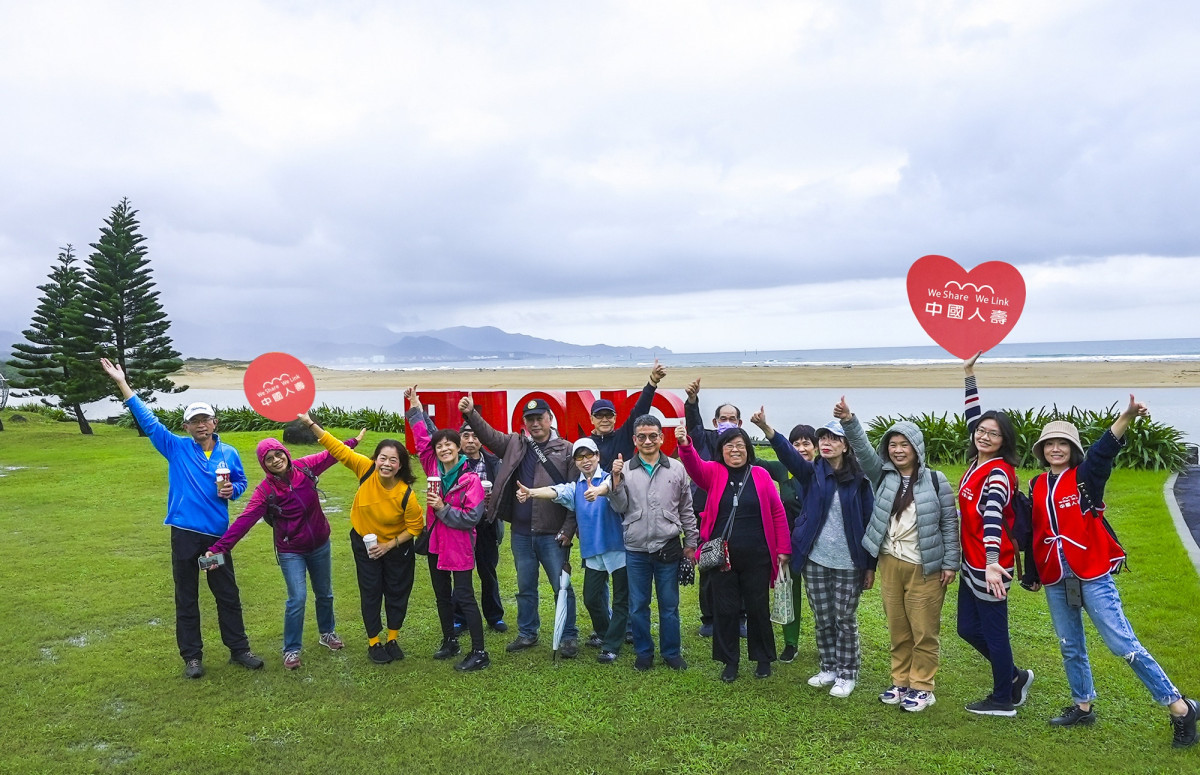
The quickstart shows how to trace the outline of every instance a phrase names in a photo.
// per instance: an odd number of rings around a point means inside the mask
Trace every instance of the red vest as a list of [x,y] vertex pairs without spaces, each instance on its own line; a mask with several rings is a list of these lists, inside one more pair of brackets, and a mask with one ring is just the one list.
[[[978,464],[975,468],[967,470],[959,486],[961,549],[964,562],[971,567],[982,569],[987,566],[986,551],[983,544],[984,530],[984,521],[979,509],[979,498],[987,480],[995,470],[1002,470],[1008,478],[1010,485],[1009,503],[1004,506],[1003,520],[1011,527],[1013,519],[1012,500],[1011,492],[1015,492],[1018,486],[1018,479],[1012,466],[1000,458],[993,458]],[[1005,529],[1001,533],[999,565],[1011,569],[1014,565],[1014,547],[1009,536],[1009,530]]]
[[1084,580],[1093,580],[1118,569],[1125,559],[1125,553],[1104,522],[1104,504],[1094,505],[1091,511],[1085,513],[1081,508],[1076,468],[1070,468],[1058,477],[1052,490],[1048,486],[1049,475],[1035,477],[1032,488],[1034,557],[1042,584],[1055,584],[1063,578],[1065,572],[1060,563],[1059,547],[1075,575]]

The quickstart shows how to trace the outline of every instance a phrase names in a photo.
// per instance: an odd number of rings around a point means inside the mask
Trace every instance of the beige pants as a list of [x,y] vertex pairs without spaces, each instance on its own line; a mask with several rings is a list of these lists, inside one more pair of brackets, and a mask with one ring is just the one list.
[[940,634],[940,618],[945,595],[940,572],[925,576],[920,565],[899,560],[889,554],[880,554],[878,564],[882,600],[890,636],[891,672],[894,685],[925,691],[933,691],[935,675],[939,666]]

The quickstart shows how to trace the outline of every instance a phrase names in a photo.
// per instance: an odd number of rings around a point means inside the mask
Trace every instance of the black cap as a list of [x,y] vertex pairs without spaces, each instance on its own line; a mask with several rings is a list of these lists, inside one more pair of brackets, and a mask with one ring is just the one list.
[[549,404],[543,399],[532,399],[525,404],[523,408],[523,416],[539,415],[551,411]]

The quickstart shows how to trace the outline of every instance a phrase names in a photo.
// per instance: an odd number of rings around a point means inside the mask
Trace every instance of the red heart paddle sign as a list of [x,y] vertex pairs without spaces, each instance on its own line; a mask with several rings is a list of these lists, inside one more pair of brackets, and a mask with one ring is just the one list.
[[273,352],[260,355],[248,367],[243,379],[244,391],[250,406],[260,415],[276,422],[288,422],[296,419],[297,415],[308,411],[313,405],[315,393],[311,372],[300,360],[286,353]]
[[925,332],[941,347],[957,357],[966,359],[980,351],[987,351],[1002,341],[1015,325],[1023,309],[1026,294],[1024,281],[1018,270],[1008,263],[997,261],[983,263],[968,272],[952,259],[938,255],[927,255],[916,261],[909,270],[907,277],[907,290],[911,308]]

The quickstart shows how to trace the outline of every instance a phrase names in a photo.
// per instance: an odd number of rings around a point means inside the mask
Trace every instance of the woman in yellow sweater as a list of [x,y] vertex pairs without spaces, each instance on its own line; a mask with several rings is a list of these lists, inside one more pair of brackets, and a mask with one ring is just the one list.
[[[424,528],[424,507],[415,496],[411,486],[415,479],[410,467],[409,454],[400,442],[390,439],[380,440],[371,458],[357,453],[320,427],[306,413],[299,415],[300,420],[316,434],[319,442],[341,463],[359,477],[360,483],[352,504],[350,540],[356,566],[362,615],[368,638],[368,656],[373,662],[384,664],[405,657],[397,639],[406,615],[414,578],[415,559],[412,541]],[[381,643],[382,624],[380,609],[383,601],[387,623],[387,643]],[[365,544],[363,536],[375,536],[374,545]]]

